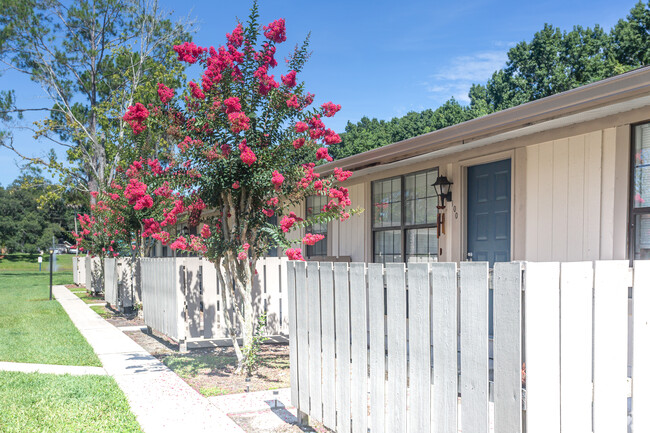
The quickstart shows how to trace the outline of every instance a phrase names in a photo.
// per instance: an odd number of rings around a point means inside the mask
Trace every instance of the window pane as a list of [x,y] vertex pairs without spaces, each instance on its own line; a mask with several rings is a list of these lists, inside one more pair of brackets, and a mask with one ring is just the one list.
[[634,173],[634,193],[633,202],[635,208],[650,207],[650,124],[636,126],[635,135]]
[[636,260],[641,259],[650,259],[650,214],[645,214],[643,215],[636,215],[635,222],[635,252],[634,257]]
[[372,210],[373,214],[373,227],[388,227],[399,226],[401,223],[401,178],[383,180],[373,182],[373,206]]
[[[437,200],[435,189],[431,186],[437,177],[438,169],[425,172],[407,175],[405,177],[405,183],[406,187],[405,194],[406,204],[405,225],[421,224],[435,224],[437,209],[434,207]],[[430,203],[434,203],[433,209]]]
[[423,261],[437,261],[437,251],[438,245],[436,228],[424,228],[422,229],[416,229],[406,230],[406,255],[407,261],[414,261],[418,262]]
[[[306,245],[306,253],[307,257],[319,256],[323,256],[327,255],[327,223],[316,223],[306,228],[307,233],[320,234],[325,235],[325,238],[319,241],[314,245]],[[306,201],[307,207],[306,211],[307,217],[311,217],[320,214],[324,205],[327,203],[327,196],[316,195],[318,196],[309,196]]]
[[376,263],[398,262],[402,262],[401,247],[401,230],[386,230],[384,231],[378,231],[374,233],[374,254]]

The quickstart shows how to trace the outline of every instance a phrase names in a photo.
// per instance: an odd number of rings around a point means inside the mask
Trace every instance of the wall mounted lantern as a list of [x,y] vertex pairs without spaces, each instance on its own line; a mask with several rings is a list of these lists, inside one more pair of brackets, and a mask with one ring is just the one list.
[[437,218],[437,236],[439,239],[441,235],[445,233],[445,214],[440,212],[445,209],[445,201],[451,201],[452,197],[450,188],[453,183],[448,180],[445,176],[438,176],[434,184],[432,184],[435,190],[438,197],[438,203],[437,207],[438,211]]
[[450,188],[453,183],[448,180],[445,176],[438,176],[434,184],[432,185],[435,189],[437,195],[439,199],[439,203],[437,207],[440,211],[441,210],[445,209],[445,201],[452,201],[452,196]]

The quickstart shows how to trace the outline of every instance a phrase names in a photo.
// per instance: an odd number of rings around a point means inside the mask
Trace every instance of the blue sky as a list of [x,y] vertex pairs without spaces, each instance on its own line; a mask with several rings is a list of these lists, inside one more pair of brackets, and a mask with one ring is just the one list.
[[[355,122],[364,116],[387,120],[414,111],[437,107],[453,96],[462,103],[467,102],[467,91],[472,83],[485,83],[493,71],[505,65],[507,50],[519,41],[528,40],[547,23],[569,30],[575,25],[592,26],[598,24],[608,30],[634,6],[634,0],[550,1],[529,2],[513,1],[468,1],[464,2],[422,1],[346,1],[310,2],[295,0],[260,0],[261,23],[265,24],[282,17],[287,21],[287,42],[279,49],[277,59],[282,58],[311,31],[312,56],[300,78],[306,82],[308,91],[315,93],[317,104],[329,101],[342,105],[342,110],[326,124],[341,133],[348,121]],[[186,1],[160,0],[161,6],[176,18],[192,16],[198,20],[198,31],[194,36],[195,43],[203,46],[219,46],[236,24],[235,16],[246,20],[251,2],[238,0]],[[49,105],[39,88],[24,77],[12,72],[6,72],[0,78],[0,89],[16,89],[18,106],[29,107]],[[14,145],[28,155],[41,156],[53,145],[45,141],[35,141],[29,132],[16,129]],[[6,149],[0,149],[0,184],[7,186],[19,173],[16,156]],[[28,115],[24,121],[29,123],[39,119],[39,115]],[[282,62],[275,71],[276,79],[282,72]]]

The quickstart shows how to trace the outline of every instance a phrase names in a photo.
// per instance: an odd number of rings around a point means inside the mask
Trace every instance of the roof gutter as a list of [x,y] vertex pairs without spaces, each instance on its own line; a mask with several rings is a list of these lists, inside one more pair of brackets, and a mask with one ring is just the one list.
[[317,167],[316,171],[322,174],[332,173],[335,166],[348,170],[358,170],[374,166],[387,164],[395,161],[417,156],[490,136],[611,104],[650,93],[650,67],[644,67],[577,88],[455,125],[348,157]]

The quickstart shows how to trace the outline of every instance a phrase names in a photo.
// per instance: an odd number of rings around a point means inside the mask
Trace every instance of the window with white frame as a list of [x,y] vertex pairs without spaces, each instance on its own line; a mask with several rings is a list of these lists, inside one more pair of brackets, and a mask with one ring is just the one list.
[[438,243],[436,223],[437,219],[437,197],[433,185],[438,175],[438,168],[394,177],[372,182],[372,213],[373,255],[375,263],[419,261],[433,261],[437,259],[438,253]]
[[631,220],[630,229],[631,259],[650,259],[650,123],[635,126],[633,137],[634,141],[632,148],[632,160],[631,211],[630,216]]
[[[327,228],[328,224],[326,223],[317,223],[307,227],[306,232],[314,234],[320,234],[326,237],[312,245],[306,245],[306,257],[323,256],[327,256]],[[306,205],[306,214],[307,218],[320,214],[322,212],[322,208],[327,204],[328,197],[323,195],[307,196]]]

